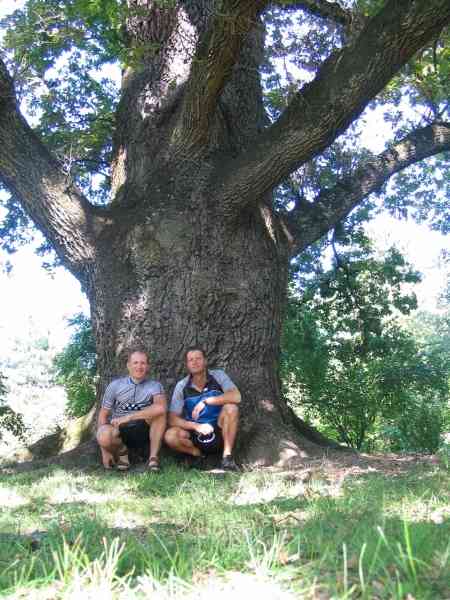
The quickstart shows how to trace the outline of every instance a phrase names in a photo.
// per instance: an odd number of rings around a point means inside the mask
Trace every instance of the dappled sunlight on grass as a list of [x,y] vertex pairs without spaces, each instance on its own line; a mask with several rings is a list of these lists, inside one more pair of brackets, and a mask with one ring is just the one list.
[[26,505],[29,501],[24,495],[20,494],[15,490],[2,485],[0,488],[0,505],[3,509],[8,508],[14,508]]
[[[11,504],[4,509],[0,523],[0,536],[9,541],[0,550],[0,590],[8,590],[18,598],[31,597],[41,585],[42,598],[66,599],[83,590],[83,597],[106,592],[119,599],[146,599],[150,591],[159,598],[224,598],[243,593],[279,600],[294,598],[405,598],[409,592],[413,598],[433,599],[450,595],[448,579],[450,526],[448,515],[450,478],[448,471],[417,467],[409,473],[356,473],[349,468],[346,477],[324,463],[290,471],[263,470],[219,477],[209,473],[186,471],[169,461],[160,475],[136,470],[126,474],[106,473],[99,468],[67,471],[58,466],[32,473],[4,475],[0,494]],[[31,591],[29,595],[20,595],[19,589]],[[108,559],[113,551],[115,563]]]

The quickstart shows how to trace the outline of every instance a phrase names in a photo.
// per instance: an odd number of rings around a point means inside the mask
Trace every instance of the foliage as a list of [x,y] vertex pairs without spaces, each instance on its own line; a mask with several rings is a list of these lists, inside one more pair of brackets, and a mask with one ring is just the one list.
[[[109,169],[114,125],[113,113],[118,101],[118,89],[105,74],[105,67],[112,63],[131,63],[146,53],[143,48],[128,49],[122,26],[128,15],[120,0],[93,1],[81,0],[29,0],[24,8],[5,20],[4,53],[23,102],[32,117],[36,131],[63,166],[69,183],[75,182],[93,203],[107,203],[110,183]],[[381,416],[387,418],[397,410],[406,378],[415,388],[417,399],[423,393],[430,370],[425,362],[419,370],[409,358],[419,354],[412,341],[391,320],[393,308],[405,314],[415,307],[414,296],[401,291],[401,283],[412,283],[416,275],[407,269],[398,253],[393,250],[384,262],[374,259],[363,243],[364,253],[359,257],[346,250],[340,257],[335,250],[335,267],[314,282],[308,281],[315,272],[313,263],[321,248],[319,244],[309,254],[309,272],[303,283],[307,288],[302,305],[310,312],[301,325],[316,346],[317,361],[305,369],[315,407],[332,392],[333,403],[326,401],[332,426],[347,443],[360,447]],[[263,72],[266,95],[267,121],[277,119],[294,95],[313,77],[330,54],[351,43],[362,14],[374,14],[381,6],[381,0],[362,0],[344,4],[358,7],[346,31],[340,26],[291,7],[271,8],[263,15],[269,33]],[[444,31],[441,37],[415,57],[373,103],[385,107],[385,119],[392,125],[392,140],[400,139],[414,127],[439,120],[447,116],[448,54],[444,47],[449,33]],[[304,214],[311,208],[319,215],[323,212],[318,195],[355,174],[355,168],[371,153],[357,144],[365,116],[329,147],[318,149],[314,159],[301,166],[278,190],[276,208],[284,216]],[[433,217],[434,225],[445,231],[448,224],[443,157],[427,161],[423,170],[412,169],[398,178],[398,184],[387,190],[386,206],[402,217],[410,212],[421,218]],[[89,403],[93,372],[76,367],[65,374],[72,410],[79,411]],[[14,198],[4,204],[10,212],[2,228],[7,233],[18,224],[23,227],[26,221]],[[347,233],[342,229],[334,234],[333,247],[348,247]],[[6,248],[25,235],[18,232],[7,238]],[[404,114],[406,108],[415,108],[414,118]],[[365,219],[371,215],[373,205],[366,204]],[[432,185],[438,186],[439,193],[431,193]],[[320,369],[326,374],[322,384]]]
[[5,397],[7,393],[7,389],[5,383],[5,378],[0,372],[0,439],[2,439],[2,430],[10,433],[21,440],[25,439],[26,428],[23,419],[22,415],[16,412],[6,404]]
[[[392,450],[416,450],[435,451],[439,446],[441,433],[445,423],[445,403],[448,396],[448,368],[441,354],[423,352],[412,335],[400,327],[397,315],[410,313],[416,306],[415,295],[405,288],[418,281],[419,277],[395,248],[389,249],[383,258],[377,258],[368,240],[358,228],[351,233],[344,229],[335,237],[333,263],[329,270],[316,276],[304,287],[302,298],[293,292],[290,299],[283,343],[282,374],[286,391],[297,408],[301,407],[307,417],[317,419],[326,433],[357,449],[383,445]],[[337,253],[337,239],[344,245],[359,239],[359,246]]]
[[438,314],[432,314],[420,310],[414,317],[409,319],[405,325],[409,334],[413,336],[419,350],[422,361],[428,365],[434,372],[433,377],[433,385],[425,389],[417,390],[411,393],[404,411],[396,422],[392,422],[385,427],[384,433],[388,442],[387,447],[391,450],[422,450],[434,452],[442,445],[442,432],[450,432],[450,301],[446,296],[450,287],[447,283],[447,290],[443,295],[442,312]]
[[[63,426],[64,422],[63,408],[65,401],[65,394],[62,388],[54,384],[53,377],[53,360],[57,351],[56,344],[56,337],[39,322],[35,321],[31,318],[23,318],[20,336],[17,330],[4,331],[0,353],[0,371],[6,377],[8,391],[6,402],[14,411],[21,414],[26,428],[26,443],[31,444],[49,433],[53,432],[57,426]],[[8,437],[3,440],[3,447],[0,447],[0,454],[20,447],[19,440],[14,440]]]
[[[104,203],[109,201],[111,144],[114,127],[114,113],[119,97],[117,74],[120,67],[130,66],[143,48],[131,47],[124,33],[124,22],[132,14],[121,0],[28,0],[25,5],[0,22],[5,34],[0,52],[10,68],[19,94],[39,134],[70,175],[93,203]],[[268,33],[265,58],[261,67],[267,116],[270,122],[278,118],[295,91],[312,78],[323,61],[343,45],[343,28],[331,20],[319,19],[305,10],[285,6],[268,8],[262,17]],[[373,104],[384,108],[385,120],[392,124],[393,139],[403,136],[410,127],[445,118],[448,112],[448,31],[444,31],[433,45],[424,49],[391,83]],[[366,119],[365,114],[327,150],[298,169],[280,188],[277,199],[286,209],[293,194],[311,200],[319,191],[332,185],[338,176],[351,173],[358,158],[368,154],[367,149],[360,147],[359,138]],[[443,174],[448,166],[448,158],[440,156],[407,171],[390,191],[385,207],[399,217],[409,213],[441,229],[445,227],[447,209],[444,194],[430,194],[430,182],[444,189]],[[360,0],[354,4],[356,26],[359,16],[373,14],[382,7],[380,0]],[[13,214],[4,224],[5,231],[20,225],[25,218],[15,202],[4,206]],[[414,118],[408,108],[406,98],[414,111]],[[286,187],[294,191],[286,195]]]
[[64,387],[67,393],[67,403],[66,410],[69,415],[75,417],[81,417],[88,413],[94,404],[96,397],[95,379],[96,371],[96,349],[90,319],[81,313],[69,319],[69,324],[74,327],[74,331],[68,344],[61,353],[55,357],[54,364],[56,371],[56,381]]
[[[370,461],[348,470],[333,462],[329,473],[323,459],[319,464],[310,463],[304,471],[283,474],[258,470],[220,478],[185,470],[167,460],[160,475],[132,471],[125,477],[93,469],[65,469],[61,466],[8,475],[2,478],[2,539],[9,541],[0,545],[0,593],[9,596],[47,597],[56,599],[99,596],[133,600],[144,598],[229,598],[245,588],[246,593],[275,598],[315,598],[319,588],[322,596],[343,600],[350,597],[403,599],[409,596],[426,599],[448,597],[449,540],[450,528],[448,517],[450,472],[428,463],[408,473],[399,473],[397,461],[394,478],[388,464],[377,463],[377,474]],[[21,528],[16,526],[20,510]]]
[[449,412],[445,402],[446,398],[430,389],[426,389],[424,393],[410,391],[402,413],[397,419],[389,424],[381,424],[379,433],[386,439],[385,448],[395,452],[408,451],[436,453],[442,445],[442,434],[450,424]]
[[118,94],[117,85],[108,74],[108,69],[121,53],[123,45],[120,32],[122,15],[121,4],[114,0],[98,2],[53,0],[49,2],[40,0],[30,0],[25,6],[4,19],[0,25],[7,29],[3,42],[5,56],[14,74],[16,86],[30,116],[37,123],[36,131],[52,150],[65,170],[89,196],[92,202],[103,203],[107,200],[109,185],[109,168],[114,109]]

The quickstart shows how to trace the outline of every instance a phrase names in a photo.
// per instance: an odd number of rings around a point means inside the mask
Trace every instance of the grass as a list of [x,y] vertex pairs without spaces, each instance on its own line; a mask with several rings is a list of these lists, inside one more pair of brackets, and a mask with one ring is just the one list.
[[114,598],[132,600],[143,598],[231,598],[234,594],[259,596],[260,600],[301,598],[450,599],[450,473],[444,466],[417,467],[403,475],[367,474],[336,484],[319,470],[307,480],[294,471],[282,473],[257,471],[217,478],[209,474],[184,470],[168,462],[161,474],[134,472],[120,475],[95,468],[70,471],[56,466],[22,474],[2,474],[0,482],[0,595],[13,598],[57,599],[62,598]]

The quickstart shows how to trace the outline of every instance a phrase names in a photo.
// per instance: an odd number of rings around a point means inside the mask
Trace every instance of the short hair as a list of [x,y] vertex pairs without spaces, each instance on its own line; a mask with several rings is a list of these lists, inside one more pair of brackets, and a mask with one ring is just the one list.
[[197,351],[201,352],[204,358],[207,359],[206,354],[203,348],[197,345],[193,345],[186,350],[184,354],[184,362],[186,362],[188,353],[195,351]]
[[134,353],[139,353],[145,355],[147,359],[147,362],[150,363],[150,359],[149,352],[142,346],[136,346],[128,349],[127,354],[127,363],[130,361],[131,357]]

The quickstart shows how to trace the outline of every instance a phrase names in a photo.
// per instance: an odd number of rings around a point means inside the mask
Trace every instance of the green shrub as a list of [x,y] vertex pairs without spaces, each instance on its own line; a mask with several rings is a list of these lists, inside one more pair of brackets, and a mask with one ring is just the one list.
[[294,289],[289,299],[282,341],[281,373],[285,394],[295,410],[326,434],[349,446],[366,451],[379,450],[436,452],[441,444],[441,434],[448,426],[449,364],[448,322],[441,321],[434,337],[432,331],[427,331],[423,342],[417,333],[406,329],[398,314],[408,315],[416,306],[416,299],[404,285],[417,282],[418,276],[395,249],[388,251],[383,259],[377,259],[368,244],[359,251],[351,250],[335,256],[335,264],[330,270],[311,278],[299,293]]
[[68,322],[75,329],[68,344],[61,353],[56,356],[54,361],[57,383],[63,385],[67,394],[67,402],[66,411],[69,416],[80,417],[88,413],[96,401],[96,368],[97,360],[95,344],[90,319],[82,314],[77,314]]
[[436,453],[442,445],[442,434],[449,425],[449,416],[445,401],[438,395],[430,392],[426,394],[415,393],[410,395],[403,414],[395,421],[381,429],[382,434],[385,439],[387,449],[394,452],[405,451]]
[[17,413],[10,407],[6,403],[5,397],[7,392],[4,376],[0,373],[0,440],[2,437],[2,431],[6,431],[17,437],[23,441],[25,437],[26,428],[23,420],[23,416],[19,413]]

